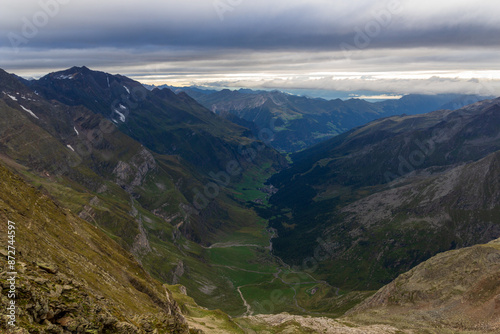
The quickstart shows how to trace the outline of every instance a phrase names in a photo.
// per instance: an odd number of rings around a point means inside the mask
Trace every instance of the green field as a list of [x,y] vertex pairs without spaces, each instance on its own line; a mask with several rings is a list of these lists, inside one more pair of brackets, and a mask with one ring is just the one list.
[[274,258],[270,255],[269,250],[259,247],[229,247],[225,248],[213,248],[208,250],[210,260],[212,264],[221,265],[231,267],[263,273],[273,273],[277,271],[276,269],[277,263]]
[[284,284],[280,280],[276,279],[271,282],[267,282],[257,285],[246,286],[241,288],[242,293],[255,314],[271,314],[284,312],[297,313],[298,311],[295,305],[294,297],[295,293],[294,289],[289,286]]

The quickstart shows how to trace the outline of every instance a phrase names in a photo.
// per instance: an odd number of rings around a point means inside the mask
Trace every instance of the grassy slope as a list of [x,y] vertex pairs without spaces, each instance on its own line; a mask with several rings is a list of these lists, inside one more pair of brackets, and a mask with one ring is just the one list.
[[[78,218],[68,210],[53,202],[50,197],[24,182],[20,177],[13,174],[0,163],[0,182],[2,190],[0,194],[0,210],[2,238],[0,244],[3,256],[7,246],[7,219],[15,222],[16,229],[15,240],[17,269],[20,273],[18,289],[21,294],[17,298],[18,306],[23,307],[33,298],[30,294],[33,277],[26,275],[26,269],[31,273],[41,270],[33,267],[32,263],[45,263],[61,273],[56,275],[37,273],[38,277],[42,277],[38,284],[43,285],[43,276],[49,281],[58,279],[74,286],[69,290],[76,289],[78,293],[63,294],[70,300],[58,300],[57,294],[49,291],[38,291],[43,297],[35,298],[49,298],[51,308],[58,303],[75,303],[89,306],[98,305],[120,321],[131,322],[132,318],[142,315],[163,314],[165,319],[169,317],[179,323],[179,333],[187,331],[180,317],[176,312],[176,306],[168,301],[165,289],[159,282],[151,278],[131,256],[99,229]],[[34,330],[42,330],[53,325],[45,324],[30,323],[29,316],[30,312],[25,310],[19,314],[19,325]],[[89,314],[87,320],[94,321],[88,329],[103,328],[102,320],[98,320],[96,315]],[[74,307],[72,311],[67,312],[66,316],[74,320],[86,315]],[[172,317],[166,312],[174,312]]]

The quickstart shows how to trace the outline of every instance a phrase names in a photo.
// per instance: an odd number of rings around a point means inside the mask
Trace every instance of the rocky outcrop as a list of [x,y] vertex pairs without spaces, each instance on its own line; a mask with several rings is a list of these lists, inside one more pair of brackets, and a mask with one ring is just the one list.
[[[17,295],[16,302],[18,306],[18,328],[25,328],[26,332],[47,333],[174,333],[187,333],[187,327],[174,312],[166,313],[159,313],[152,316],[140,316],[130,319],[124,318],[117,313],[117,306],[113,301],[91,291],[87,285],[62,273],[47,272],[43,267],[33,264],[22,264],[23,269],[18,271],[17,282]],[[1,272],[0,279],[3,288],[7,289],[9,283],[5,280],[10,276],[5,272]],[[0,320],[0,328],[9,329],[7,316],[3,316]],[[1,309],[6,309],[9,303],[7,296],[1,295]]]
[[142,185],[144,178],[150,171],[155,169],[157,166],[156,162],[153,156],[144,146],[141,151],[135,155],[127,162],[123,161],[119,161],[112,173],[116,176],[116,183],[129,192],[131,192],[134,187]]
[[185,270],[183,261],[179,261],[176,267],[173,272],[172,284],[177,284],[180,282],[180,278],[184,275]]

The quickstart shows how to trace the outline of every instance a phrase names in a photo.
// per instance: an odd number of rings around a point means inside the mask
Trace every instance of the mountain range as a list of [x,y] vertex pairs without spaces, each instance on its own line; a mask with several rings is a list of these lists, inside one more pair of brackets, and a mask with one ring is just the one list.
[[[54,96],[44,98],[41,86],[32,81],[29,87],[5,72],[1,73],[1,113],[0,145],[4,159],[25,167],[20,171],[28,181],[45,188],[59,203],[90,223],[102,229],[125,249],[131,252],[154,277],[168,283],[182,283],[206,306],[214,307],[224,301],[236,315],[244,308],[236,288],[229,290],[223,288],[228,283],[220,268],[213,266],[210,259],[212,251],[202,247],[239,238],[250,243],[269,244],[269,235],[260,218],[243,204],[248,192],[239,186],[272,173],[275,167],[286,163],[285,158],[251,138],[243,136],[230,137],[233,131],[248,131],[213,114],[190,99],[185,103],[173,93],[171,97],[158,98],[146,90],[145,107],[138,105],[126,117],[125,122],[115,119],[113,110],[107,109],[114,100],[111,90],[103,94],[100,84],[107,86],[106,76],[121,94],[127,90],[115,80],[123,80],[132,84],[132,80],[82,68],[73,68],[39,79],[51,88],[60,85],[77,92],[85,79],[90,82],[88,92],[99,92],[92,101],[96,106],[103,105],[94,112],[78,102],[65,104],[56,100]],[[197,119],[189,113],[201,113],[191,132],[186,133],[188,126],[179,120],[179,132],[185,133],[176,141],[172,140],[168,144],[179,147],[186,147],[196,142],[211,143],[217,152],[212,152],[204,145],[183,150],[181,155],[161,154],[145,146],[158,147],[144,139],[144,145],[125,133],[141,122],[141,116],[147,113],[153,102],[163,105],[163,123],[170,122],[169,113]],[[216,137],[209,134],[208,129],[216,124],[221,132],[227,125],[228,129],[224,136]],[[204,155],[212,157],[204,163],[196,159]],[[170,109],[164,99],[177,105],[177,109]],[[99,94],[103,95],[101,104],[95,104]],[[159,147],[164,137],[156,138]],[[127,120],[136,118],[129,127]],[[148,129],[154,125],[144,121]],[[180,107],[187,111],[179,114]]]
[[163,87],[178,92],[184,92],[215,113],[236,123],[251,129],[258,138],[267,139],[272,147],[282,152],[296,152],[314,145],[356,127],[377,119],[395,115],[412,115],[425,113],[441,109],[458,109],[464,106],[488,98],[484,96],[452,94],[424,95],[413,94],[404,96],[400,99],[377,102],[369,102],[359,99],[340,100],[342,99],[328,100],[294,95],[278,91],[256,91],[245,89],[234,91],[226,89],[220,91],[206,90],[194,87],[181,88],[171,87]]
[[[498,331],[498,255],[500,188],[500,100],[458,95],[407,96],[397,101],[371,103],[360,100],[319,100],[281,93],[244,90],[213,92],[195,90],[146,89],[138,81],[122,76],[75,67],[29,81],[0,70],[0,165],[2,234],[6,236],[9,220],[16,225],[18,329],[23,333],[482,333]],[[2,268],[6,268],[7,240],[1,239]],[[0,275],[3,289],[10,288],[6,269]],[[1,304],[6,308],[10,300],[2,293]],[[7,329],[7,317],[1,317],[0,328]],[[271,137],[258,136],[271,129]],[[279,152],[296,152],[286,157]]]
[[[498,224],[499,188],[498,151],[500,147],[500,138],[497,125],[500,120],[500,99],[479,102],[455,111],[443,110],[421,115],[389,117],[352,130],[302,152],[292,155],[293,166],[272,177],[270,182],[280,190],[269,200],[280,210],[273,224],[280,236],[274,244],[275,252],[286,261],[299,262],[313,252],[318,238],[327,240],[329,257],[321,267],[331,284],[357,289],[372,289],[388,283],[398,275],[439,252],[486,242],[498,237],[500,232]],[[299,240],[302,246],[300,250],[292,246]]]

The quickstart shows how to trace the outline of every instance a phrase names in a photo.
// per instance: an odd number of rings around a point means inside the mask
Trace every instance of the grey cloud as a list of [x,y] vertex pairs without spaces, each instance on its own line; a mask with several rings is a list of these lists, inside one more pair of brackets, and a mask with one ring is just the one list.
[[[376,32],[368,47],[411,47],[427,45],[482,45],[500,42],[500,23],[490,19],[490,1],[484,0],[484,7],[479,0],[475,15],[457,15],[461,8],[469,10],[470,6],[459,1],[445,1],[438,9],[446,8],[441,12],[434,12],[430,6],[425,10],[408,0],[401,0],[400,10],[391,12],[393,6],[387,5],[395,1],[359,1],[355,2],[335,1],[257,1],[241,0],[239,5],[231,6],[228,0],[195,1],[157,1],[153,0],[138,2],[98,1],[72,2],[61,6],[58,12],[41,31],[37,37],[30,40],[29,47],[46,48],[72,47],[76,48],[97,47],[142,47],[150,45],[165,47],[232,47],[262,50],[296,48],[338,49],[340,43],[354,43],[357,31],[364,33]],[[37,1],[28,1],[32,6],[17,5],[1,15],[0,26],[4,32],[21,33],[24,17],[33,21],[33,16],[43,10]],[[225,3],[232,10],[225,11],[221,22],[214,5],[218,2]],[[380,32],[375,26],[378,22]],[[59,0],[41,0],[55,2]]]
[[[378,81],[354,78],[333,81],[329,78],[309,80],[312,72],[365,72],[368,76],[378,72],[433,71],[500,70],[498,59],[500,48],[500,22],[497,18],[498,2],[493,0],[466,1],[462,0],[401,0],[397,7],[398,0],[377,1],[287,0],[148,0],[144,1],[92,0],[83,1],[71,0],[5,0],[0,17],[0,67],[25,75],[39,75],[75,65],[84,65],[94,68],[133,76],[138,79],[147,79],[154,76],[180,79],[184,74],[213,82],[218,77],[233,73],[261,73],[274,79],[262,79],[261,86],[270,85],[276,88],[281,85],[299,88],[330,89],[374,89],[377,84],[384,87],[377,91],[400,92],[452,89],[463,91],[472,89],[472,83],[464,79],[450,80],[445,85],[425,77],[422,81],[386,79]],[[59,4],[32,36],[23,36],[23,25],[36,23],[47,11],[47,4]],[[8,39],[14,35],[24,37],[26,42],[15,51]],[[239,81],[239,84],[255,85],[255,81],[249,82]],[[296,78],[284,80],[279,77]]]

